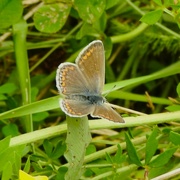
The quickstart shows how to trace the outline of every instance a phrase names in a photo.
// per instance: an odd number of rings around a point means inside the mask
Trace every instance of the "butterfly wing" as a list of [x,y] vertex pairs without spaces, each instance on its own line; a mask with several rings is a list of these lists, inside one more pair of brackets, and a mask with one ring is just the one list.
[[97,117],[104,118],[111,121],[123,123],[125,122],[121,116],[113,109],[106,103],[104,103],[96,105],[94,112],[91,114],[93,117]]
[[63,111],[68,115],[74,117],[81,117],[92,113],[93,112],[95,107],[91,104],[88,103],[88,101],[83,101],[68,99],[63,99],[61,100],[60,101],[60,106]]
[[92,94],[101,94],[101,93],[103,89],[105,78],[105,65],[104,48],[102,42],[98,40],[91,42],[90,44],[83,49],[79,55],[76,60],[76,64],[77,64],[81,72],[86,80],[89,91]]
[[71,116],[78,117],[84,116],[90,114],[95,117],[99,117],[107,119],[116,122],[124,122],[121,116],[108,105],[103,103],[99,103],[95,104],[90,103],[88,99],[81,99],[82,97],[86,97],[96,95],[100,95],[103,89],[105,76],[105,67],[104,48],[102,42],[97,40],[98,41],[94,41],[84,48],[79,55],[76,60],[76,64],[68,63],[64,63],[60,64],[57,70],[56,81],[56,85],[60,93],[65,94],[66,98],[60,101],[60,105],[63,111],[67,114]]
[[76,95],[76,94],[80,95],[87,91],[87,83],[77,65],[76,64],[65,62],[67,63],[61,63],[58,68],[57,70],[56,79],[56,86],[60,93],[61,93],[67,96],[72,95]]

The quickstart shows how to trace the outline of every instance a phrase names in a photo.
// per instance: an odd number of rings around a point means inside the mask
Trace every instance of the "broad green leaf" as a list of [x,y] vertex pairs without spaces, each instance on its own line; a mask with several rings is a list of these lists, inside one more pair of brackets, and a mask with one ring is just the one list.
[[92,1],[86,0],[74,0],[74,7],[78,12],[80,17],[86,22],[91,24],[93,23],[100,18],[100,17],[104,11],[106,6],[106,1],[104,0],[90,0]]
[[1,0],[0,3],[0,28],[8,28],[10,26],[14,24],[19,21],[22,15],[23,11],[22,1],[20,0]]
[[[33,89],[35,89],[35,88],[39,90],[40,89],[48,84],[47,82],[48,76],[49,76],[53,73],[54,73],[55,76],[55,72],[52,72],[51,74],[47,75],[43,74],[39,74],[32,77],[31,80],[31,84]],[[35,94],[36,92],[36,90],[32,90],[34,91]],[[40,85],[43,84],[43,86]]]
[[9,146],[10,141],[10,137],[11,136],[7,137],[1,140],[0,143],[0,153],[1,153],[6,150]]
[[[106,82],[108,83],[117,81],[116,80],[115,75],[111,65],[108,61],[106,61],[105,65],[106,67],[106,72],[105,77],[106,75]],[[111,41],[110,38],[106,38],[104,41],[105,57],[105,59],[108,60],[111,55],[113,46]]]
[[15,161],[14,162],[12,167],[13,169],[13,175],[14,173],[17,177],[18,175],[19,169],[21,169],[21,158],[22,154],[18,154],[20,153],[15,151],[13,156],[14,156]]
[[126,158],[125,155],[122,154],[122,150],[120,145],[118,144],[117,146],[118,148],[116,153],[113,158],[113,161],[118,164],[120,164],[125,161]]
[[141,21],[147,24],[152,25],[156,23],[156,21],[157,23],[160,18],[161,18],[163,11],[160,9],[156,10],[151,12],[149,12],[143,16],[140,20]]
[[23,170],[26,172],[29,172],[31,167],[30,156],[28,156],[28,157]]
[[53,150],[53,145],[49,140],[45,139],[43,143],[43,146],[45,151],[48,157],[49,156],[50,157]]
[[5,168],[3,168],[1,180],[7,180],[11,179],[12,174],[13,176],[12,168],[12,164],[9,162],[8,162],[2,166]]
[[13,83],[7,83],[0,86],[0,94],[10,94],[16,91],[17,90],[17,86]]
[[[31,102],[35,102],[38,94],[39,93],[39,89],[36,87],[32,87],[31,90]],[[39,82],[38,80],[37,82]]]
[[180,134],[176,132],[171,131],[170,134],[170,136],[169,137],[171,142],[176,145],[180,145]]
[[33,121],[35,122],[42,121],[48,117],[49,115],[49,113],[47,112],[39,112],[41,113],[36,113],[32,115]]
[[[113,46],[111,39],[108,37],[106,38],[105,38],[103,42],[105,51],[105,59],[108,60],[109,60],[110,56],[111,58]],[[107,65],[105,66],[109,66],[109,62],[107,60],[105,64]]]
[[[18,105],[16,100],[14,96],[7,96],[6,103],[6,107],[7,105],[8,109],[12,109],[17,108]],[[6,110],[6,112],[7,112],[7,111]]]
[[149,166],[152,167],[157,167],[155,168],[160,167],[168,163],[168,162],[176,150],[178,148],[173,148],[169,149],[159,155],[149,163]]
[[[23,145],[19,145],[21,146],[11,147],[10,147],[5,150],[1,152],[0,153],[0,164],[7,164],[5,163],[10,162],[12,164],[13,164],[17,161],[16,160],[14,156],[15,153],[19,154],[21,156],[25,146]],[[0,166],[0,171],[2,171],[3,167],[4,166]]]
[[55,4],[45,5],[39,8],[34,15],[34,18],[35,26],[39,31],[47,33],[54,33],[60,30],[64,25],[65,24],[69,14],[71,7],[68,5],[64,3],[59,3]]
[[160,0],[153,0],[154,2],[160,6],[162,6],[162,1]]
[[86,117],[78,118],[74,118],[67,116],[67,129],[68,127],[67,134],[66,142],[67,146],[67,150],[65,154],[65,156],[68,161],[69,165],[67,174],[65,179],[68,179],[79,180],[83,172],[83,168],[82,168],[84,160],[86,149],[89,144],[91,140],[91,135],[89,129],[88,118]]
[[97,31],[98,29],[98,33],[102,32],[103,34],[106,28],[107,20],[107,14],[106,16],[105,11],[100,17],[100,18],[95,21],[93,25],[93,26]]
[[120,2],[119,0],[115,0],[111,1],[113,0],[110,0],[106,1],[106,9],[109,9],[116,5]]
[[106,158],[107,162],[113,164],[113,160],[109,153],[106,153]]
[[66,147],[65,143],[59,142],[55,147],[53,150],[53,151],[51,155],[52,160],[53,159],[57,159],[63,155],[64,155],[66,148]]
[[84,23],[81,27],[79,31],[77,32],[76,37],[77,39],[81,39],[85,36],[90,35],[90,36],[94,36],[99,33],[98,32],[95,28],[91,27],[93,26],[87,23]]
[[180,105],[171,105],[165,108],[166,109],[171,112],[179,111],[180,109]]
[[0,100],[2,101],[7,99],[7,97],[5,95],[1,94],[0,95]]
[[158,127],[154,128],[152,133],[151,134],[148,138],[146,145],[146,153],[145,160],[145,164],[148,164],[155,153],[158,145],[158,142],[156,138],[157,138],[158,132],[158,128],[156,128]]
[[163,0],[163,4],[166,8],[167,6],[176,7],[174,6],[178,7],[179,2],[174,0]]
[[5,125],[2,129],[2,133],[5,135],[3,136],[12,136],[12,137],[16,136],[20,134],[18,130],[18,126],[15,124],[9,124]]
[[114,161],[117,163],[119,163],[119,161],[121,158],[122,154],[122,150],[120,145],[118,143],[117,148],[118,148],[116,153],[114,157]]
[[54,180],[62,180],[60,179],[64,180],[65,179],[65,175],[68,169],[66,168],[68,167],[65,167],[61,166],[58,170],[56,177],[56,179]]
[[126,132],[125,134],[126,146],[128,154],[128,156],[131,162],[132,163],[136,164],[138,166],[142,166],[142,164],[138,156],[135,148],[130,139],[128,134]]
[[87,147],[86,151],[86,155],[92,154],[92,153],[96,152],[96,146],[94,144],[91,144]]

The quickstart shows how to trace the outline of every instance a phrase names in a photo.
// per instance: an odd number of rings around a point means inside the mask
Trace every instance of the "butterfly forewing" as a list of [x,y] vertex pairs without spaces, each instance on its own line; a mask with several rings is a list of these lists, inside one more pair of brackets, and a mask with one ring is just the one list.
[[90,93],[95,94],[101,94],[101,93],[103,89],[105,78],[105,64],[104,49],[103,45],[101,41],[97,40],[92,42],[82,50],[82,51],[79,55],[76,60],[76,64],[77,64],[79,68],[86,80],[88,84],[88,88],[90,92]]
[[68,96],[69,95],[83,94],[83,92],[87,91],[87,82],[84,78],[82,74],[76,64],[68,63],[61,63],[58,68],[57,71],[56,81],[56,85],[60,93],[61,93]]

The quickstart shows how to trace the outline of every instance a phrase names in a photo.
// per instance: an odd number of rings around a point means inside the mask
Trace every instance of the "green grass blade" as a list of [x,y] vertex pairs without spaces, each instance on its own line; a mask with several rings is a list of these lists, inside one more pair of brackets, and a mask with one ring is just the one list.
[[[14,25],[13,26],[13,34],[15,53],[16,61],[18,72],[19,81],[21,89],[22,97],[22,104],[25,105],[31,103],[30,82],[29,68],[28,61],[27,51],[26,44],[27,26],[26,21],[22,20],[20,21]],[[26,129],[27,132],[32,131],[32,118],[31,114],[27,114],[24,118],[26,121],[26,123],[23,123]]]
[[[104,89],[103,94],[108,94],[106,93],[110,91],[108,90],[116,90],[124,87],[128,87],[128,88],[136,86],[142,83],[157,79],[172,75],[176,74],[180,72],[180,61],[164,69],[149,75],[135,78],[118,82],[107,84],[106,84]],[[59,107],[59,101],[58,103],[59,98],[58,97],[60,96],[55,96],[57,97],[54,97],[43,100],[26,105],[20,107],[0,114],[0,118],[1,120],[4,119],[22,116],[29,114],[41,112],[51,110]]]

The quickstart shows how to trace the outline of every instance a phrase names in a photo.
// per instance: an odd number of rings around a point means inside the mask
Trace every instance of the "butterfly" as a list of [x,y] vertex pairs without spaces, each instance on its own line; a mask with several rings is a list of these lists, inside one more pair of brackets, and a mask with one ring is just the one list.
[[66,63],[61,63],[58,67],[56,77],[56,86],[60,94],[61,94],[65,97],[62,99],[60,99],[60,106],[63,112],[72,117],[82,117],[90,114],[93,117],[103,118],[112,121],[117,122],[124,123],[123,118],[110,106],[106,100],[102,95],[105,79],[105,62],[104,47],[102,41],[98,40],[95,40],[85,47],[79,54],[74,63],[64,62]]

